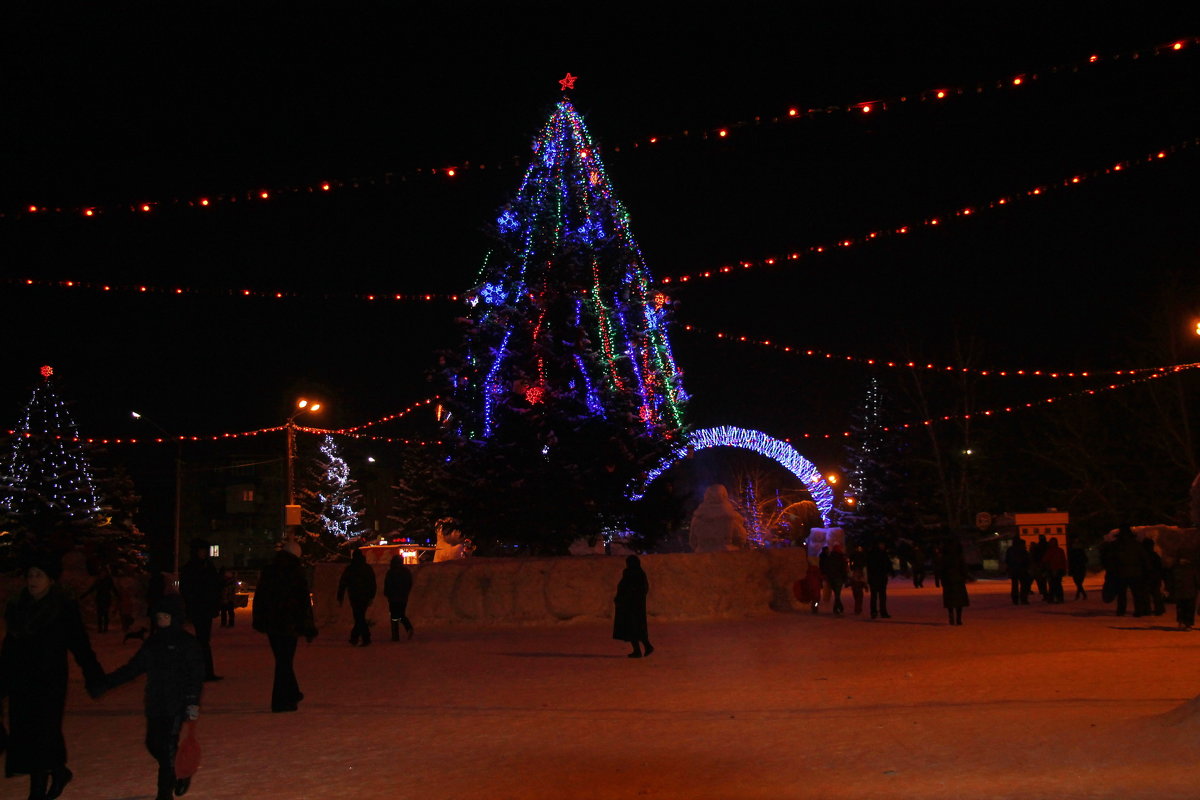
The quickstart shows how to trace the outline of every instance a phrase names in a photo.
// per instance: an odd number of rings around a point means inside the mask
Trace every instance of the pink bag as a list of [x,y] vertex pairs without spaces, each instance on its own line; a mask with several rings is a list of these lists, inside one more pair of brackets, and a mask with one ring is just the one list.
[[191,778],[197,770],[200,762],[201,749],[195,735],[196,721],[185,723],[175,760],[175,773],[177,778]]

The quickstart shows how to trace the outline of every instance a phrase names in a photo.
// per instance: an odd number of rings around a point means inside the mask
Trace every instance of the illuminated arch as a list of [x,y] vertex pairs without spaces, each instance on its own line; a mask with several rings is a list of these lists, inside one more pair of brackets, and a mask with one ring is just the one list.
[[758,431],[727,426],[694,431],[660,463],[648,473],[641,487],[630,496],[633,501],[640,500],[651,483],[663,473],[693,452],[716,447],[731,447],[750,450],[777,462],[803,482],[811,495],[824,522],[828,524],[834,500],[833,492],[817,468],[800,454],[789,444]]

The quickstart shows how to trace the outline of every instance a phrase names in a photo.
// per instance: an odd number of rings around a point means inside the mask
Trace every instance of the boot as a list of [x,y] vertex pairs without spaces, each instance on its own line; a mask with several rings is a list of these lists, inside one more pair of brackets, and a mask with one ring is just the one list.
[[45,794],[46,800],[54,800],[61,796],[66,786],[73,779],[73,773],[64,765],[51,771],[49,788]]
[[961,607],[955,609],[955,624],[961,626],[962,624],[962,611]]
[[948,624],[955,625],[954,611],[952,609],[948,609]]
[[641,649],[639,643],[635,641],[632,643],[633,649],[631,653],[626,657],[633,658],[641,658],[642,654]]
[[398,620],[391,620],[391,641],[396,642],[400,641],[400,637],[399,633],[400,627]]
[[30,773],[30,791],[28,796],[28,800],[43,800],[47,797],[46,790],[47,783],[49,776],[47,772],[42,771]]

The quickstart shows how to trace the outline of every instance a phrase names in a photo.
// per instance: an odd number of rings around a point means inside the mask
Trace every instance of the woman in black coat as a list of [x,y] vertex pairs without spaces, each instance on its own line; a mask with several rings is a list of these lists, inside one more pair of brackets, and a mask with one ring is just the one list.
[[956,537],[951,537],[944,547],[941,579],[943,595],[943,604],[948,613],[949,625],[962,625],[962,609],[970,605],[966,585],[969,577],[961,542]]
[[304,695],[299,688],[293,665],[299,636],[304,636],[309,643],[317,634],[307,580],[300,557],[300,547],[293,540],[283,544],[274,561],[262,570],[254,595],[252,622],[254,630],[267,635],[273,653],[275,665],[271,702],[271,712],[295,712]]
[[412,574],[400,555],[392,556],[384,583],[384,595],[388,599],[391,625],[391,641],[400,641],[399,629],[402,624],[409,640],[413,637],[414,629],[406,611],[408,599],[413,585]]
[[630,642],[633,649],[628,658],[643,658],[642,646],[644,645],[644,655],[648,657],[655,650],[648,640],[646,601],[649,587],[647,577],[640,565],[640,561],[637,556],[629,555],[626,560],[627,565],[619,582],[614,600],[615,607],[613,639]]
[[0,652],[0,695],[8,696],[10,733],[6,763],[6,776],[30,774],[30,800],[57,799],[73,776],[66,765],[67,755],[62,729],[68,681],[67,652],[71,653],[82,671],[90,694],[96,695],[102,690],[104,674],[91,647],[77,604],[56,582],[61,570],[56,556],[30,558],[25,569],[26,587],[10,600],[5,612],[6,634]]

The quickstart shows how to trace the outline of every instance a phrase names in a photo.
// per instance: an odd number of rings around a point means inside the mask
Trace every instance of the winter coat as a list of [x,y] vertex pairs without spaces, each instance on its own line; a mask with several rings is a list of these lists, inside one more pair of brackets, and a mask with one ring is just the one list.
[[0,695],[9,697],[9,739],[6,764],[7,776],[50,770],[66,763],[66,749],[62,729],[68,679],[67,652],[71,653],[82,671],[89,692],[99,692],[105,677],[93,651],[76,602],[58,584],[52,584],[47,594],[36,602],[26,588],[9,601],[5,612],[6,634],[0,650]]
[[869,551],[866,557],[866,567],[868,582],[870,586],[874,587],[887,585],[888,579],[894,575],[894,570],[891,557],[886,551],[877,548]]
[[281,551],[276,554],[275,560],[262,570],[254,597],[252,619],[252,627],[259,632],[273,635],[311,638],[317,635],[307,578],[299,558],[285,551]]
[[1068,571],[1070,575],[1074,577],[1083,578],[1086,574],[1088,561],[1086,551],[1081,547],[1071,547],[1068,551]]
[[390,608],[405,609],[413,584],[413,576],[408,567],[397,557],[392,562],[385,576],[384,587],[384,595],[388,600]]
[[220,604],[224,607],[228,607],[236,605],[238,583],[236,577],[232,576],[227,578],[222,575],[222,581],[220,597]]
[[185,602],[188,620],[193,622],[212,618],[218,615],[221,603],[222,578],[210,559],[191,558],[180,570],[180,592]]
[[1067,567],[1067,561],[1066,554],[1056,542],[1052,542],[1048,544],[1043,552],[1042,561],[1043,566],[1049,575],[1062,575],[1066,573]]
[[848,578],[848,564],[845,554],[839,549],[834,549],[824,556],[821,570],[824,577],[830,584],[845,585]]
[[940,577],[942,587],[944,608],[950,609],[966,607],[970,605],[966,587],[969,575],[961,547],[952,543],[945,548]]
[[1149,566],[1146,551],[1133,534],[1119,534],[1112,547],[1111,556],[1115,576],[1121,579],[1139,581],[1145,579]]
[[647,577],[640,565],[640,560],[635,556],[629,556],[614,598],[615,610],[614,616],[613,639],[630,642],[647,641],[648,635],[646,602],[649,586]]
[[340,604],[344,598],[348,593],[351,604],[368,605],[374,598],[377,592],[377,581],[373,568],[366,563],[365,557],[360,550],[356,550],[353,555],[350,564],[344,569],[339,582],[337,593],[337,599]]
[[1012,578],[1022,579],[1029,577],[1030,555],[1022,539],[1016,539],[1013,544],[1008,550],[1005,557],[1008,575]]
[[1188,563],[1176,563],[1171,571],[1171,593],[1176,602],[1183,601],[1190,601],[1194,604],[1200,591],[1200,576],[1195,565]]
[[172,617],[171,625],[166,628],[159,628],[145,641],[130,661],[107,676],[106,683],[108,688],[119,686],[143,674],[147,675],[144,697],[144,709],[146,716],[181,716],[189,705],[199,705],[205,670],[203,651],[194,636],[184,630],[179,621]]

